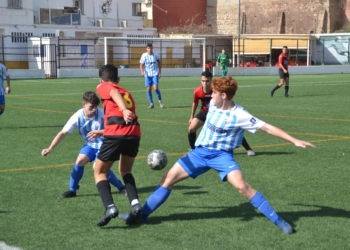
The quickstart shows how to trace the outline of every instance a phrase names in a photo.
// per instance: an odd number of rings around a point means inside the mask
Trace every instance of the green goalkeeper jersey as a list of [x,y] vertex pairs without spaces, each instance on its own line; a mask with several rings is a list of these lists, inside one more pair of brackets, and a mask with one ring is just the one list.
[[217,59],[217,62],[219,62],[221,67],[222,64],[222,66],[226,66],[227,64],[227,60],[231,60],[230,59],[227,53],[220,53]]

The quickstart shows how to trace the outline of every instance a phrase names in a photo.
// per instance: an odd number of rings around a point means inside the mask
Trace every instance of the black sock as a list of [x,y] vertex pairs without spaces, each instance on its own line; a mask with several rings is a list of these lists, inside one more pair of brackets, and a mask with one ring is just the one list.
[[285,95],[288,95],[289,87],[290,86],[285,86]]
[[106,210],[107,210],[108,206],[113,205],[114,205],[114,202],[111,193],[111,188],[108,180],[102,180],[96,184],[96,186],[100,195],[102,202]]
[[195,148],[196,134],[197,133],[188,133],[188,138],[191,149],[194,149]]
[[137,193],[135,180],[132,174],[130,173],[129,173],[123,176],[124,183],[127,191],[127,192],[130,203],[131,203],[132,200],[137,199],[138,199],[138,195]]
[[272,91],[273,92],[280,88],[279,84],[278,86],[277,84]]
[[246,151],[251,150],[251,149],[245,138],[246,137],[243,137],[242,144],[242,145],[245,149]]

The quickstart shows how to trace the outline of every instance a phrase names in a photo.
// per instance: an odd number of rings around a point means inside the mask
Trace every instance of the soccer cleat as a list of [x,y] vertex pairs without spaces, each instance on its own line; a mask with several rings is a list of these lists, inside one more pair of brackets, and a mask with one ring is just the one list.
[[126,188],[125,187],[119,190],[121,195],[125,197],[128,197]]
[[149,109],[153,109],[154,108],[154,104],[149,104],[151,105],[147,108]]
[[292,97],[290,95],[286,94],[285,95],[286,98]]
[[133,204],[130,214],[126,217],[125,215],[125,220],[122,218],[125,222],[125,223],[129,225],[137,223],[138,220],[139,222],[139,219],[142,213],[142,207],[139,203],[134,205]]
[[159,100],[160,108],[164,108],[164,105],[161,100],[160,102]]
[[270,94],[271,96],[272,98],[274,94],[274,93],[273,89]]
[[65,192],[58,197],[58,199],[71,198],[76,197],[76,192],[74,192],[70,190],[69,190]]
[[280,229],[284,234],[289,234],[293,233],[293,229],[292,226],[285,221],[281,218],[280,217],[276,223],[275,223]]
[[254,151],[250,149],[251,150],[247,150],[247,155],[250,156],[255,156],[256,155]]
[[[126,224],[129,224],[125,221],[130,220],[129,218],[130,214],[119,214],[119,218],[123,220]],[[142,223],[146,223],[148,222],[148,218],[145,216],[141,215],[138,220],[138,221]],[[138,222],[136,221],[136,219],[134,223]]]
[[97,223],[97,226],[101,227],[107,225],[112,218],[116,218],[117,217],[119,213],[117,208],[113,205],[114,206],[109,207],[105,212],[103,216],[101,217]]

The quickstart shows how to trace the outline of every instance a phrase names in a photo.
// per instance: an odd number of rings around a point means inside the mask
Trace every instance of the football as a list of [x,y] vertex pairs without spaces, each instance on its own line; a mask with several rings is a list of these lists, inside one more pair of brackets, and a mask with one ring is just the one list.
[[164,168],[167,164],[168,160],[166,154],[161,150],[153,150],[153,151],[149,153],[147,159],[147,163],[151,169],[156,170],[160,170]]

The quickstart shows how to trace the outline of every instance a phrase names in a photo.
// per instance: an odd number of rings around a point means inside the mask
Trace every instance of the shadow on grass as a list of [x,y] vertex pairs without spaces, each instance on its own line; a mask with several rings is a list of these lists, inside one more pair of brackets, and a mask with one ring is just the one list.
[[5,213],[11,213],[13,211],[1,211],[0,209],[0,214]]
[[[264,215],[257,210],[249,203],[243,203],[238,206],[230,207],[217,207],[215,206],[211,207],[205,206],[201,207],[183,206],[176,206],[173,211],[177,208],[185,209],[187,208],[192,209],[196,208],[198,212],[180,213],[175,213],[165,216],[151,216],[146,224],[147,225],[153,225],[160,224],[167,221],[190,221],[206,219],[218,219],[237,218],[243,221],[249,221],[259,217],[264,217]],[[350,211],[325,206],[297,204],[290,204],[293,206],[298,206],[316,208],[308,211],[286,212],[278,212],[279,215],[294,227],[295,227],[295,222],[304,217],[335,217],[350,218]],[[126,226],[113,226],[102,228],[105,229],[118,229],[137,228],[145,223],[137,223],[137,224]],[[216,211],[204,211],[208,209],[210,210],[217,209],[221,209]]]
[[[153,225],[154,224],[159,224],[165,221],[182,221],[180,220],[188,221],[204,219],[215,219],[234,218],[238,218],[242,221],[249,221],[257,217],[264,217],[264,215],[257,210],[249,203],[244,203],[234,207],[196,207],[198,211],[197,212],[183,213],[176,213],[165,216],[151,216],[147,224]],[[342,209],[329,207],[325,206],[315,205],[295,204],[290,205],[295,206],[309,207],[313,210],[304,211],[288,212],[277,212],[279,215],[294,227],[296,222],[301,218],[308,217],[331,217],[350,218],[350,211]],[[206,212],[205,209],[216,209],[221,208],[221,210],[215,211]],[[176,206],[179,208],[188,208],[192,209],[195,207],[183,206]],[[176,208],[172,211],[176,211]]]
[[[174,186],[173,190],[192,190],[204,188],[201,186],[192,186],[176,185],[178,186]],[[137,188],[138,193],[148,193],[150,194],[154,192],[157,186],[148,186],[150,187],[145,187]],[[74,198],[82,197],[97,196],[99,196],[99,194],[97,193],[93,193],[95,194],[86,194],[78,195]],[[119,192],[113,192],[112,190],[112,194],[115,195],[119,195],[121,196]],[[184,194],[197,194],[196,192],[188,192]],[[206,194],[208,192],[203,192],[199,191],[198,194]]]

